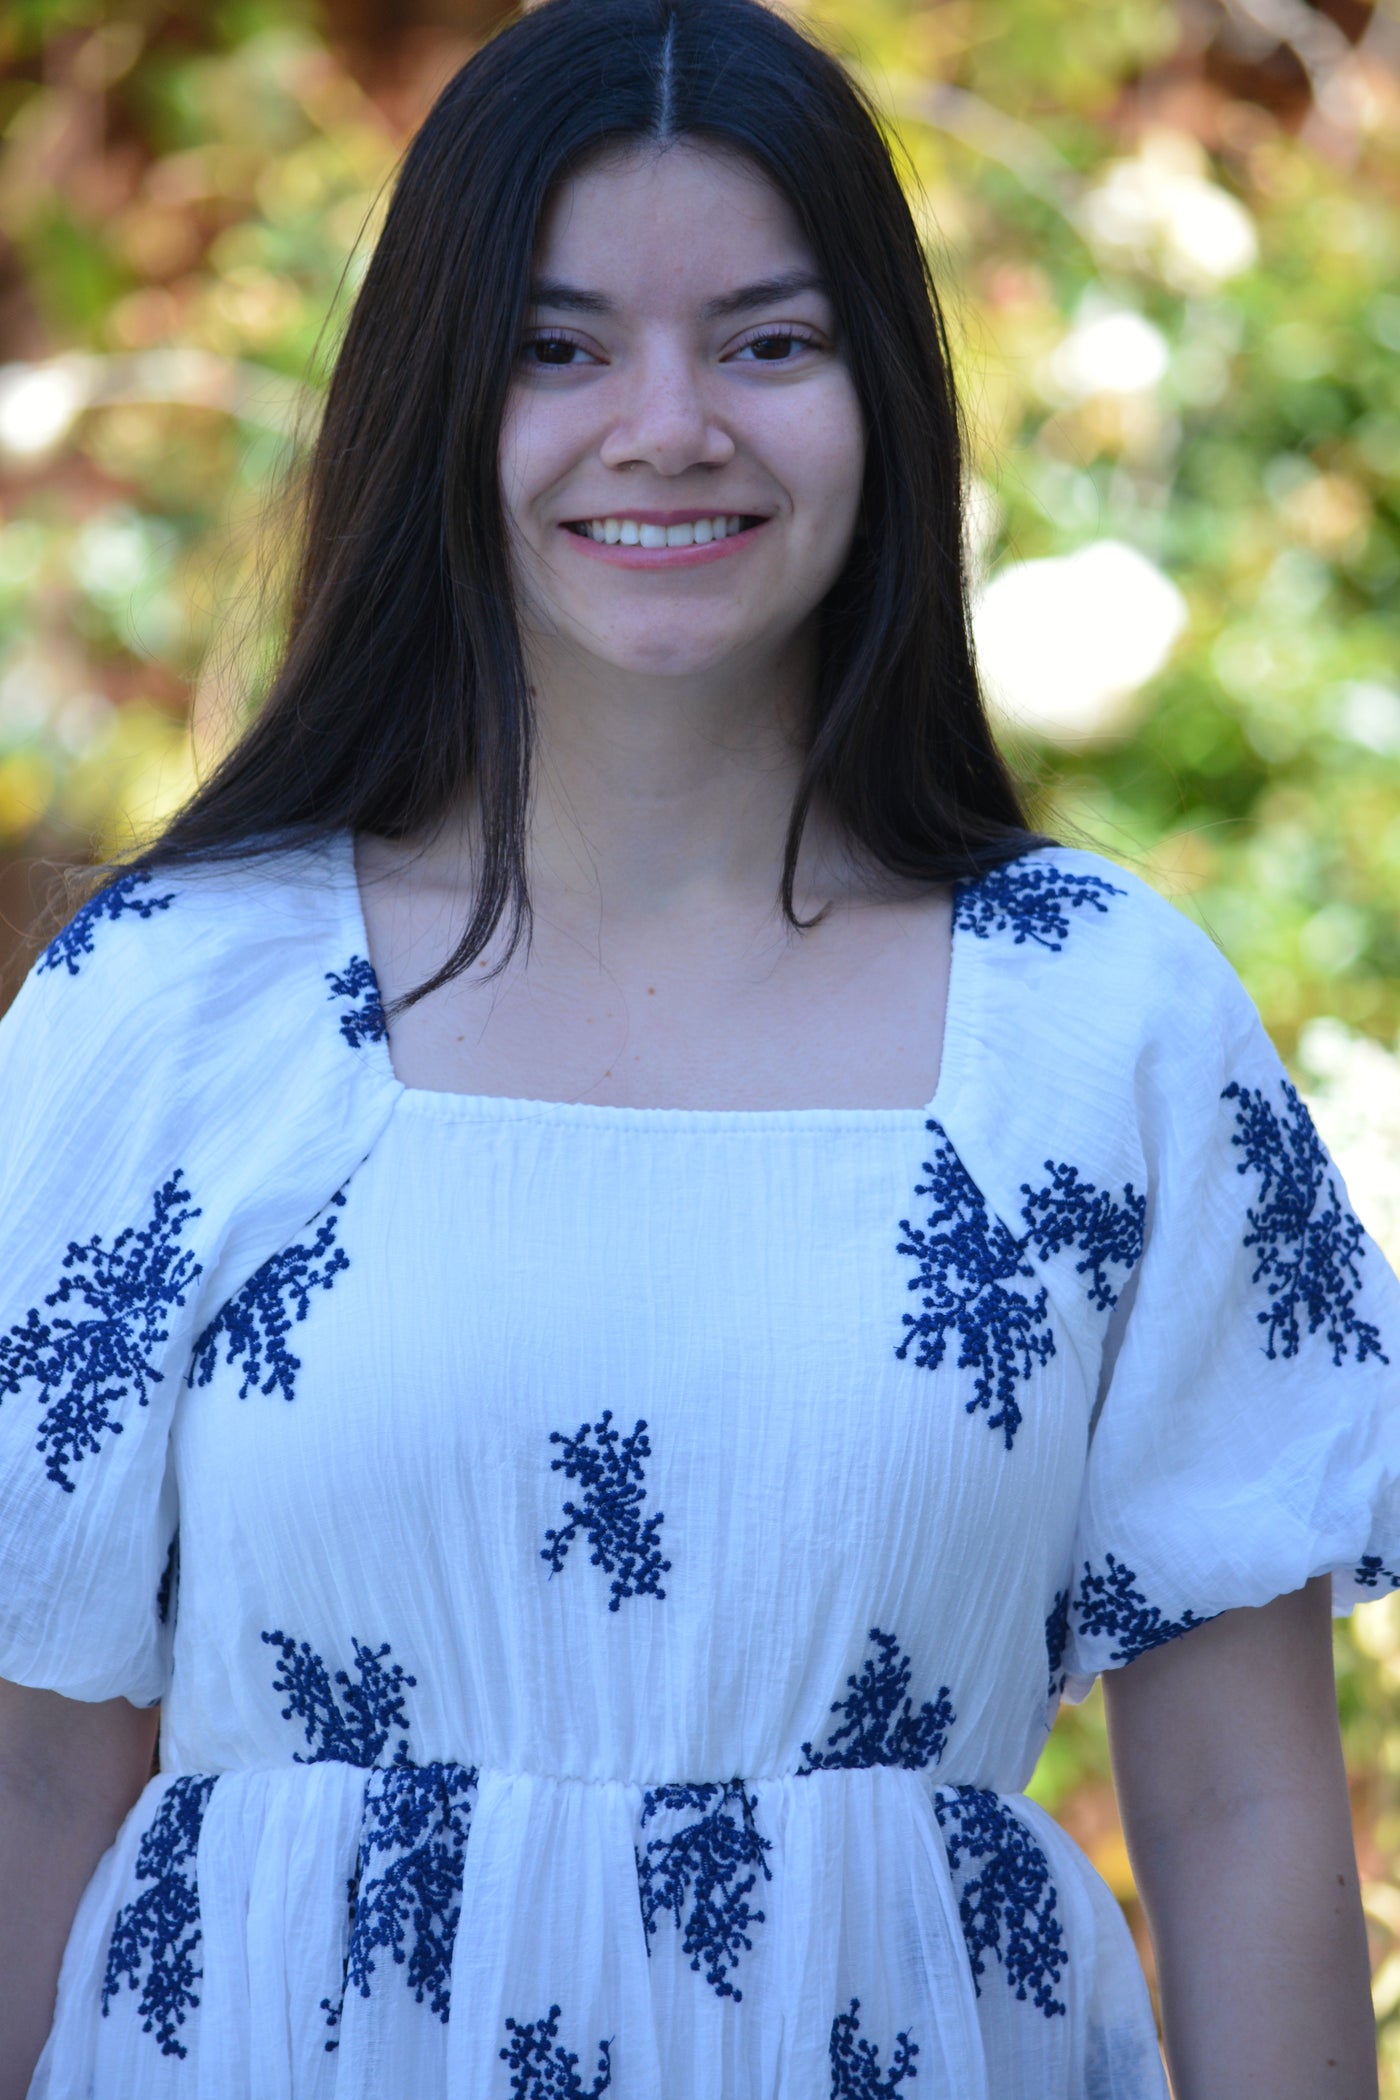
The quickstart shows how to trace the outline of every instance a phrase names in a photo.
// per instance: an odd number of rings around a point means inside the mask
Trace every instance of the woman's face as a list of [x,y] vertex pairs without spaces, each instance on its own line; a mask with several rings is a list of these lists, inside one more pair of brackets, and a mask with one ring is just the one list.
[[562,186],[542,227],[530,310],[502,430],[500,472],[521,616],[528,641],[553,664],[676,677],[773,664],[802,632],[847,559],[860,499],[865,447],[860,409],[826,290],[785,199],[744,159],[722,150],[685,142],[664,150],[637,148],[595,162]]

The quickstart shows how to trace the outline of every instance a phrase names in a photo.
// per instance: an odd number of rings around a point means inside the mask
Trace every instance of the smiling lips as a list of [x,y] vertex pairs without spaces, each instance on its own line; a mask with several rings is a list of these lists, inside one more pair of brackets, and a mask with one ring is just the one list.
[[691,566],[721,558],[739,549],[766,520],[756,515],[706,512],[659,513],[642,511],[567,522],[563,527],[581,551],[623,567],[640,568]]

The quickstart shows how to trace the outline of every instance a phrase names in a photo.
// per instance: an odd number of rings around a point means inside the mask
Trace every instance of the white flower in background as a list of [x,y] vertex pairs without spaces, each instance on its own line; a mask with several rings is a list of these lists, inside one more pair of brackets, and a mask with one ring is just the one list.
[[1305,1023],[1299,1037],[1298,1062],[1304,1082],[1303,1091],[1324,1142],[1337,1163],[1356,1214],[1392,1264],[1400,1267],[1400,1045],[1395,1053],[1332,1017],[1322,1016]]
[[182,402],[221,411],[284,436],[294,431],[305,400],[303,387],[285,375],[194,347],[167,347],[119,357],[68,353],[46,360],[0,364],[0,452],[18,458],[38,458],[54,450],[66,438],[79,414],[88,407],[133,402]]
[[68,556],[72,575],[84,594],[106,609],[108,617],[117,622],[130,647],[147,654],[159,654],[174,643],[182,628],[180,607],[167,588],[174,537],[170,529],[124,505],[115,505],[87,520],[74,539]]
[[1136,156],[1113,161],[1080,201],[1077,220],[1091,245],[1106,260],[1154,270],[1173,290],[1206,295],[1228,279],[1251,267],[1258,257],[1258,241],[1252,217],[1241,202],[1209,178],[1208,163],[1199,143],[1182,132],[1159,127],[1146,130]]
[[1105,538],[1067,555],[1012,564],[997,572],[975,603],[973,622],[978,660],[989,704],[1006,725],[1059,742],[1094,741],[1112,737],[1126,727],[1134,694],[1160,669],[1188,619],[1186,602],[1174,583],[1144,555],[1124,542]]
[[1086,303],[1067,335],[1041,363],[1036,378],[1045,398],[1066,406],[1101,395],[1129,395],[1151,392],[1165,376],[1171,359],[1166,336],[1143,316],[1127,308],[1106,307]]
[[964,499],[964,528],[969,578],[974,592],[983,586],[991,550],[1002,520],[1002,509],[999,499],[988,483],[978,475],[969,480]]
[[76,352],[40,363],[12,363],[0,366],[0,448],[18,458],[36,458],[52,450],[65,438],[76,417],[91,401],[100,360]]
[[74,577],[86,593],[100,600],[124,600],[139,588],[156,562],[154,524],[126,506],[114,506],[88,520],[80,530],[69,554]]
[[1379,681],[1355,680],[1344,683],[1332,697],[1332,722],[1337,732],[1348,740],[1385,756],[1400,756],[1400,690]]

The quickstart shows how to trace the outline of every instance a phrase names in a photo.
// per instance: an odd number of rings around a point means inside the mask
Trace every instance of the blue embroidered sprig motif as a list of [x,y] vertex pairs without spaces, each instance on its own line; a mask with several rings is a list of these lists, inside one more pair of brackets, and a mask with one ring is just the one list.
[[657,1577],[670,1570],[671,1562],[661,1556],[657,1536],[664,1517],[660,1510],[642,1519],[641,1506],[645,1498],[643,1461],[651,1456],[644,1418],[637,1421],[629,1437],[620,1440],[618,1431],[611,1428],[612,1410],[606,1410],[591,1428],[585,1421],[573,1438],[554,1430],[549,1441],[563,1445],[563,1456],[551,1461],[551,1470],[564,1469],[567,1479],[580,1479],[586,1492],[581,1505],[567,1499],[562,1508],[569,1522],[559,1529],[548,1529],[540,1557],[550,1563],[550,1577],[561,1568],[573,1537],[583,1528],[592,1547],[591,1562],[613,1575],[609,1609],[616,1612],[624,1598],[647,1593],[661,1600],[666,1594]]
[[[382,1660],[392,1652],[386,1641],[376,1651],[352,1637],[357,1683],[342,1669],[332,1679],[323,1660],[305,1640],[299,1643],[281,1631],[263,1631],[260,1639],[280,1651],[283,1665],[273,1680],[273,1691],[286,1694],[290,1703],[280,1711],[284,1719],[300,1718],[313,1754],[296,1753],[293,1761],[311,1763],[337,1761],[364,1768],[377,1764],[395,1729],[407,1730],[403,1691],[418,1682],[397,1663],[385,1671]],[[411,1763],[406,1734],[397,1744],[391,1763],[399,1767]]]
[[1010,931],[1017,946],[1029,941],[1058,953],[1070,934],[1069,911],[1090,907],[1100,915],[1109,911],[1105,898],[1128,893],[1100,876],[1064,871],[1046,863],[1015,861],[993,870],[975,881],[959,884],[955,892],[954,929],[983,939]]
[[[350,1885],[351,1924],[341,2003],[323,2002],[330,2028],[339,2025],[346,1988],[369,1999],[376,1954],[388,1951],[394,1963],[406,1966],[406,1985],[445,2025],[449,2019],[451,1963],[459,1919],[465,1852],[477,1770],[451,1762],[375,1769],[367,1779],[356,1869]],[[338,2046],[337,2038],[324,2043],[329,2052]]]
[[880,1765],[918,1769],[941,1760],[949,1730],[956,1721],[947,1686],[940,1687],[935,1702],[924,1701],[916,1715],[908,1691],[913,1665],[901,1651],[896,1637],[873,1627],[868,1633],[879,1654],[867,1657],[859,1674],[847,1677],[849,1696],[832,1704],[831,1711],[845,1716],[840,1726],[831,1731],[821,1752],[814,1752],[810,1741],[801,1745],[805,1763],[797,1769],[803,1775],[817,1770],[856,1769]]
[[1121,1203],[1089,1182],[1081,1181],[1077,1167],[1047,1159],[1043,1164],[1052,1177],[1050,1185],[1035,1192],[1024,1182],[1020,1191],[1027,1199],[1020,1214],[1028,1229],[1021,1243],[1030,1246],[1043,1260],[1068,1247],[1083,1251],[1075,1271],[1090,1276],[1086,1294],[1097,1309],[1107,1312],[1117,1304],[1119,1293],[1110,1283],[1106,1270],[1116,1266],[1130,1274],[1142,1256],[1147,1198],[1125,1184]]
[[86,901],[45,949],[34,974],[44,974],[65,966],[70,977],[79,975],[83,958],[94,953],[93,938],[97,924],[131,913],[147,921],[156,911],[168,909],[177,899],[174,892],[156,896],[141,894],[155,881],[150,871],[136,870],[119,877]]
[[1136,1572],[1108,1553],[1103,1574],[1095,1573],[1090,1562],[1086,1560],[1074,1607],[1082,1631],[1089,1636],[1106,1635],[1119,1638],[1120,1645],[1110,1652],[1113,1663],[1124,1663],[1208,1621],[1188,1609],[1178,1621],[1171,1621],[1136,1588]]
[[113,1925],[101,1998],[103,2016],[124,1985],[142,1990],[138,2005],[144,2033],[154,2033],[162,2054],[184,2058],[188,2051],[176,2033],[200,2001],[194,1987],[203,1978],[198,1959],[202,1941],[195,1859],[204,1813],[216,1782],[216,1775],[186,1775],[172,1780],[139,1846],[133,1879],[152,1884],[118,1911]]
[[1045,1635],[1048,1665],[1048,1695],[1051,1702],[1059,1698],[1064,1689],[1066,1675],[1063,1665],[1069,1632],[1070,1590],[1066,1588],[1056,1593],[1052,1609],[1045,1622]]
[[324,973],[331,988],[328,997],[349,1002],[339,1016],[340,1031],[351,1049],[382,1040],[388,1031],[376,974],[367,957],[357,955],[352,957],[343,971]]
[[683,1950],[695,1972],[706,1961],[706,1980],[718,1996],[742,2000],[743,1991],[728,1980],[729,1967],[754,1945],[746,1928],[764,1921],[764,1911],[750,1909],[747,1900],[760,1868],[766,1880],[773,1877],[763,1856],[772,1844],[757,1831],[753,1812],[758,1804],[737,1777],[726,1784],[666,1785],[645,1792],[640,1825],[665,1812],[699,1811],[699,1815],[668,1836],[654,1838],[635,1856],[648,1955],[660,1911],[672,1913],[677,1930],[684,1927]]
[[1374,1588],[1383,1586],[1391,1590],[1400,1589],[1400,1575],[1391,1570],[1379,1555],[1365,1555],[1353,1572],[1353,1580],[1359,1587]]
[[888,2075],[883,2074],[876,2045],[868,2039],[859,2039],[859,1999],[852,1997],[848,2011],[834,2016],[829,2045],[831,2072],[831,2100],[890,2100],[900,2085],[918,2075],[913,2059],[919,2052],[918,2045],[910,2040],[907,2032],[898,2033]]
[[1031,1295],[1013,1287],[1013,1279],[1036,1279],[1023,1247],[989,1209],[937,1121],[925,1125],[938,1138],[934,1160],[922,1163],[931,1181],[915,1185],[915,1195],[931,1195],[935,1206],[924,1228],[915,1228],[906,1217],[898,1222],[905,1237],[895,1251],[918,1259],[920,1273],[908,1279],[908,1290],[923,1291],[921,1315],[903,1314],[901,1323],[910,1330],[894,1352],[901,1361],[917,1341],[916,1367],[935,1370],[944,1360],[950,1332],[961,1338],[958,1368],[977,1370],[973,1396],[966,1404],[967,1413],[988,1409],[990,1429],[1002,1431],[1006,1450],[1011,1449],[1022,1418],[1014,1387],[1055,1354],[1055,1340],[1047,1316],[1048,1293],[1043,1284]]
[[1006,1449],[1011,1449],[1022,1418],[1015,1387],[1055,1356],[1056,1343],[1047,1313],[1048,1291],[1043,1284],[1032,1294],[1015,1286],[1015,1279],[1036,1280],[1027,1249],[1045,1259],[1071,1246],[1083,1250],[1077,1272],[1088,1275],[1087,1294],[1094,1307],[1108,1312],[1119,1298],[1106,1272],[1113,1266],[1130,1271],[1141,1256],[1146,1203],[1128,1184],[1120,1202],[1081,1178],[1075,1166],[1046,1160],[1051,1183],[1038,1191],[1022,1183],[1024,1233],[1018,1238],[992,1213],[940,1125],[931,1118],[924,1125],[937,1139],[934,1159],[922,1163],[931,1181],[915,1185],[915,1195],[931,1195],[935,1206],[922,1229],[901,1218],[897,1253],[917,1258],[920,1273],[908,1279],[907,1289],[922,1292],[922,1314],[901,1316],[908,1333],[894,1352],[902,1361],[917,1340],[916,1367],[935,1370],[944,1360],[950,1333],[961,1339],[958,1367],[978,1372],[966,1412],[987,1411],[989,1429],[1001,1431]]
[[313,1290],[331,1290],[338,1275],[350,1268],[349,1256],[335,1241],[339,1211],[347,1201],[343,1190],[333,1195],[311,1243],[286,1246],[260,1267],[205,1327],[195,1343],[188,1384],[206,1386],[216,1373],[221,1338],[226,1344],[225,1363],[239,1363],[243,1373],[238,1397],[246,1399],[254,1388],[267,1395],[279,1389],[286,1402],[295,1398],[295,1379],[302,1362],[285,1344],[293,1325],[307,1319]]
[[[1058,1900],[1045,1855],[1027,1829],[992,1791],[960,1786],[934,1795],[935,1812],[944,1834],[950,1867],[960,1879],[959,1912],[978,1997],[989,1953],[999,1960],[1018,2000],[1030,1998],[1046,2017],[1065,2016],[1067,2006],[1053,1994],[1070,1959],[1057,1911]],[[965,1864],[981,1868],[975,1876],[964,1872]]]
[[1244,1154],[1236,1169],[1242,1175],[1252,1169],[1259,1177],[1258,1201],[1246,1211],[1250,1229],[1243,1245],[1259,1252],[1251,1281],[1265,1284],[1270,1303],[1256,1317],[1268,1334],[1266,1357],[1294,1357],[1300,1346],[1299,1310],[1306,1313],[1308,1334],[1324,1327],[1334,1366],[1340,1365],[1353,1344],[1358,1364],[1372,1354],[1388,1364],[1376,1326],[1356,1317],[1353,1300],[1362,1283],[1357,1264],[1365,1252],[1363,1227],[1342,1198],[1306,1104],[1286,1078],[1279,1081],[1286,1101],[1281,1120],[1261,1089],[1230,1082],[1221,1097],[1236,1102],[1237,1131],[1230,1142]]
[[522,2023],[507,2017],[504,2027],[514,2039],[497,2052],[513,2072],[509,2090],[515,2100],[597,2100],[611,2085],[610,2051],[613,2037],[600,2041],[597,2068],[593,2083],[585,2089],[577,2073],[578,2053],[554,2046],[561,2009],[553,2003],[546,2016],[537,2022]]
[[[100,1450],[104,1435],[121,1435],[124,1425],[115,1411],[131,1401],[144,1408],[165,1374],[155,1366],[159,1350],[170,1338],[172,1313],[183,1306],[202,1269],[192,1252],[179,1245],[186,1228],[201,1212],[193,1205],[178,1169],[154,1195],[150,1219],[142,1228],[126,1227],[107,1248],[100,1234],[85,1243],[70,1242],[61,1265],[67,1273],[44,1299],[48,1318],[34,1308],[0,1340],[0,1401],[30,1386],[44,1411],[35,1448],[46,1456],[46,1477],[70,1493],[75,1485],[65,1468]],[[81,1317],[52,1309],[72,1305],[81,1309]]]

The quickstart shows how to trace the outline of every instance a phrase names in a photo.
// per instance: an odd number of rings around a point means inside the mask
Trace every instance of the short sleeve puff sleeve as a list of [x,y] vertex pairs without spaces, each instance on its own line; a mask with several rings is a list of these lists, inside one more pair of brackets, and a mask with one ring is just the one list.
[[1070,1696],[1081,1695],[1097,1672],[1115,1667],[1230,1608],[1261,1605],[1329,1572],[1339,1608],[1400,1583],[1400,1283],[1350,1207],[1343,1181],[1236,975],[1206,936],[1174,914],[1149,1025],[1137,1056],[1135,1105],[1147,1199],[1143,1257],[1112,1312],[1075,1545],[1066,1666]]
[[172,1563],[178,1513],[168,1439],[198,1335],[228,1297],[336,1188],[372,1143],[388,1106],[387,1057],[371,1078],[327,988],[335,959],[348,964],[344,895],[333,883],[293,888],[271,871],[238,885],[129,874],[91,900],[39,960],[0,1026],[0,1678],[91,1701],[121,1696],[142,1707],[161,1699],[167,1667]]

